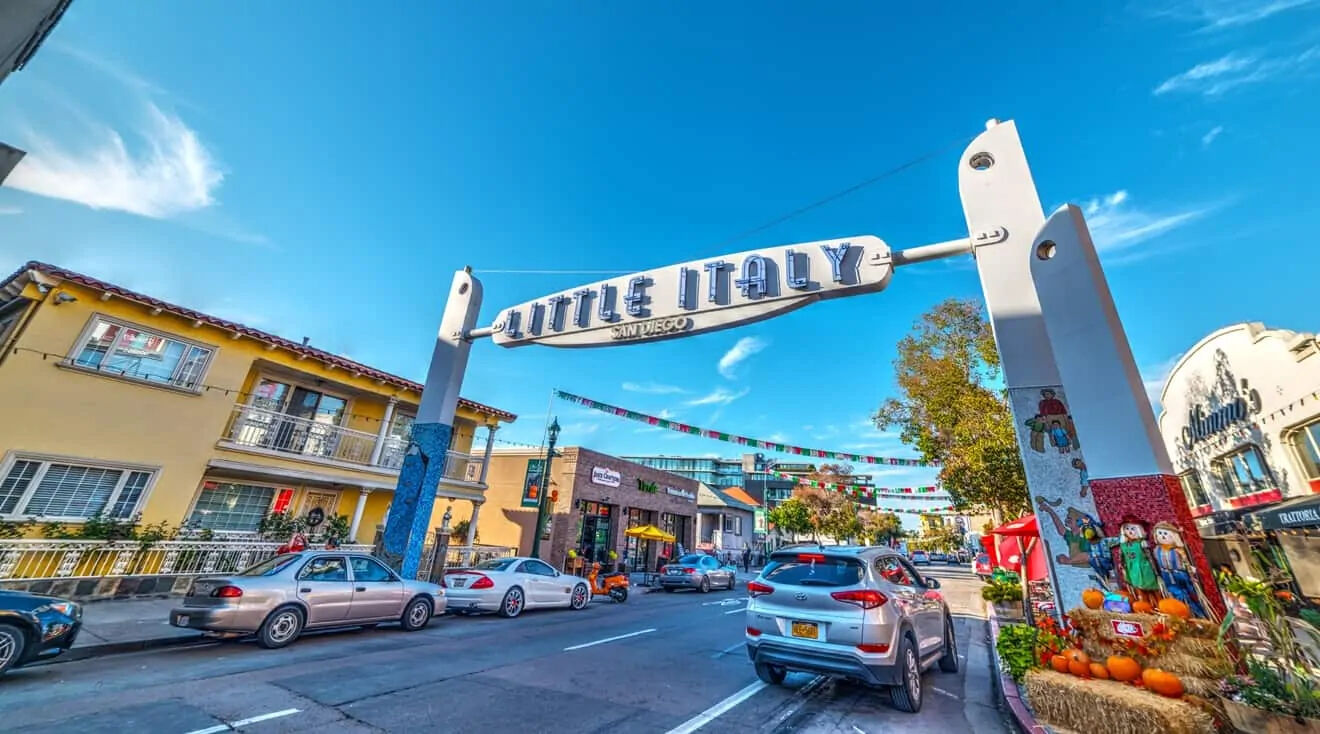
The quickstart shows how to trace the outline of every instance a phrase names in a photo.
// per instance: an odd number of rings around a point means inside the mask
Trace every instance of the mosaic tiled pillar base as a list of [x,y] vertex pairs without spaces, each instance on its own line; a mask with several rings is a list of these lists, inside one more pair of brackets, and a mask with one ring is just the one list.
[[1122,524],[1129,519],[1135,519],[1146,527],[1149,541],[1151,529],[1158,522],[1171,522],[1181,530],[1186,548],[1195,564],[1205,599],[1221,618],[1225,613],[1222,598],[1203,550],[1203,544],[1178,477],[1169,475],[1150,475],[1144,476],[1090,480],[1090,487],[1106,536],[1120,537]]
[[412,428],[411,441],[402,466],[394,498],[391,504],[383,539],[385,560],[406,578],[415,578],[427,534],[437,489],[445,467],[452,430],[451,426],[438,423],[415,423]]

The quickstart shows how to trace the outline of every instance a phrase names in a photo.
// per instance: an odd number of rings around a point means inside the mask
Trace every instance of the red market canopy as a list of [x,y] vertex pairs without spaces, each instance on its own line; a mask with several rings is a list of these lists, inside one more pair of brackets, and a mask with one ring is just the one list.
[[[1042,580],[1048,578],[1048,569],[1043,542],[1037,538],[1026,539],[1007,537],[1000,544],[999,549],[1000,567],[1021,574],[1029,581]],[[1026,566],[1025,573],[1022,567],[1022,559],[1024,547],[1026,558]]]
[[1033,514],[1029,514],[1017,519],[990,531],[995,535],[1010,537],[1034,537],[1039,536],[1037,517]]

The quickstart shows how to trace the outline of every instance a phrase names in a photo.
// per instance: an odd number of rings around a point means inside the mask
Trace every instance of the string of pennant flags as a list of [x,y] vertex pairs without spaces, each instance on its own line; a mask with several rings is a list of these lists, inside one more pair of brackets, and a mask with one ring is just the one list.
[[649,414],[612,405],[556,389],[555,396],[563,400],[613,415],[664,429],[745,446],[787,454],[878,465],[928,467],[934,464],[915,459],[872,456],[845,452],[816,449],[753,438],[695,426]]
[[923,500],[946,499],[948,495],[942,495],[934,497],[924,497],[919,495],[934,493],[941,491],[939,486],[899,487],[876,487],[865,485],[855,485],[839,484],[824,482],[786,473],[773,471],[769,474],[783,479],[796,480],[799,485],[820,488],[829,490],[853,492],[863,497],[891,496],[897,499]]

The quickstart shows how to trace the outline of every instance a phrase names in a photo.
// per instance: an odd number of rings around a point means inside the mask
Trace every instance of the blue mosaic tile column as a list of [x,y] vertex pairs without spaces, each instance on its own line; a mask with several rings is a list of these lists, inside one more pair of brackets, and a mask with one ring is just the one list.
[[387,520],[383,538],[385,560],[397,569],[404,578],[415,578],[427,535],[438,486],[445,467],[453,426],[439,423],[415,423],[412,428],[411,442],[403,462]]

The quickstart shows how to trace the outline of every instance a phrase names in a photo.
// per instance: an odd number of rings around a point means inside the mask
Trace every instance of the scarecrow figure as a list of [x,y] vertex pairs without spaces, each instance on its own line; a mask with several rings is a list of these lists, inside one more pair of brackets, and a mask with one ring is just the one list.
[[1172,523],[1162,520],[1153,527],[1153,538],[1155,543],[1154,558],[1161,581],[1167,594],[1187,605],[1193,615],[1200,618],[1207,618],[1205,608],[1201,603],[1201,594],[1195,575],[1195,568],[1191,562],[1180,530]]
[[1121,527],[1121,539],[1120,549],[1123,569],[1123,580],[1134,601],[1143,600],[1153,605],[1157,603],[1159,598],[1159,581],[1152,564],[1145,543],[1147,533],[1144,526],[1137,519],[1129,517],[1125,519]]

